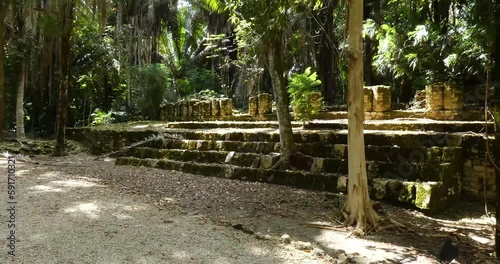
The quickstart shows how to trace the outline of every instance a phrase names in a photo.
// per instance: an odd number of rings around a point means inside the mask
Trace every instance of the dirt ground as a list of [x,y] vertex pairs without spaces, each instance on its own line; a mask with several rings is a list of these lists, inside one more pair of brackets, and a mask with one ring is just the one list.
[[[97,160],[87,155],[73,155],[62,158],[36,156],[28,163],[18,162],[17,179],[19,194],[16,259],[9,259],[7,253],[7,224],[1,224],[0,230],[2,234],[0,258],[13,260],[17,263],[439,263],[437,257],[442,241],[451,235],[458,242],[460,251],[457,263],[496,263],[490,256],[493,249],[491,219],[484,217],[484,206],[478,203],[464,202],[433,217],[426,216],[414,210],[378,203],[376,207],[381,214],[392,219],[393,223],[386,221],[381,228],[359,238],[342,225],[341,209],[346,197],[325,192],[309,191],[283,186],[206,177],[156,169],[113,165],[115,160]],[[0,178],[0,204],[7,206],[7,181],[5,175]],[[279,239],[284,234],[291,236],[292,244],[285,243]],[[2,222],[8,217],[6,210],[0,210]],[[0,167],[6,167],[6,159],[0,156]]]

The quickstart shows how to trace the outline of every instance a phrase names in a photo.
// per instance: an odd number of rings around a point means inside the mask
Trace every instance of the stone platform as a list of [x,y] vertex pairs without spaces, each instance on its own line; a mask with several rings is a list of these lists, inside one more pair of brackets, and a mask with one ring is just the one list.
[[[294,161],[295,168],[289,171],[269,170],[279,158],[279,134],[277,122],[273,121],[152,122],[144,122],[87,128],[68,128],[68,138],[82,142],[95,154],[105,153],[125,147],[160,133],[165,133],[167,137],[157,137],[117,158],[116,165],[135,165],[182,171],[201,175],[251,181],[258,181],[333,192],[346,191],[347,177],[347,120],[314,120],[303,127],[301,122],[293,122],[295,140],[301,152],[307,156]],[[482,131],[484,124],[480,122],[448,121],[437,121],[426,119],[401,119],[397,120],[365,120],[365,135],[367,170],[372,198],[413,205],[424,211],[431,212],[444,208],[464,195],[477,198],[482,196],[482,185],[484,174],[478,172],[483,168],[481,152],[485,146]],[[495,194],[491,175],[487,175],[488,195]]]

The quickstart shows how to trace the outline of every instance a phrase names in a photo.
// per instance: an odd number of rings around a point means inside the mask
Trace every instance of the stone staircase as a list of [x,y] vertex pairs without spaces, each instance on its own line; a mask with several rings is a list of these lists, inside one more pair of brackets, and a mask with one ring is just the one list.
[[[138,147],[132,149],[116,159],[116,165],[144,166],[214,177],[288,185],[301,188],[333,192],[345,192],[347,184],[347,120],[314,121],[301,128],[301,123],[293,123],[295,140],[301,152],[307,156],[294,159],[295,169],[286,171],[269,169],[278,161],[280,147],[277,123],[272,121],[254,122],[183,122],[133,124],[124,127],[92,128],[67,129],[70,138],[83,142],[96,154],[119,149],[159,133],[170,135],[166,137],[157,137]],[[471,146],[481,141],[479,133],[484,126],[478,122],[411,120],[366,121],[365,141],[366,149],[367,171],[372,198],[413,205],[424,211],[433,212],[444,207],[461,197],[464,178],[464,165],[466,160],[470,160]]]

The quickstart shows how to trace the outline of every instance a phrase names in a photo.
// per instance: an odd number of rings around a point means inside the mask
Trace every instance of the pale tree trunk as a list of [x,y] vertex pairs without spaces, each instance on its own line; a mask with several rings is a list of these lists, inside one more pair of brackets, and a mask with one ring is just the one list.
[[279,167],[283,169],[289,168],[291,164],[291,158],[293,154],[297,153],[297,149],[294,141],[291,120],[291,116],[289,110],[288,94],[284,74],[285,72],[284,63],[282,59],[283,45],[283,40],[280,38],[271,42],[271,47],[269,47],[269,57],[268,59],[269,67],[276,104],[277,119],[279,124],[280,142],[280,147],[281,156],[279,162],[273,168]]
[[18,63],[17,69],[18,73],[18,78],[16,100],[16,138],[21,139],[25,139],[24,114],[24,95],[25,91],[26,71],[26,61],[28,56],[24,48],[24,41],[26,41],[26,23],[28,18],[25,18],[24,9],[23,5],[26,4],[22,1],[21,1],[16,11],[17,27],[17,47],[19,54],[22,54]]
[[19,76],[17,89],[16,108],[16,136],[18,139],[22,139],[26,138],[25,134],[24,117],[24,95],[26,75],[26,66],[23,60],[20,62],[19,71]]
[[68,97],[69,73],[69,59],[71,47],[70,46],[70,40],[73,22],[73,16],[74,0],[63,0],[60,11],[62,18],[62,28],[60,54],[60,66],[61,78],[59,90],[59,101],[58,116],[57,137],[54,155],[58,156],[67,155],[65,144],[65,132],[68,114],[68,108],[69,101]]
[[369,198],[365,154],[363,126],[364,117],[363,98],[363,63],[362,40],[363,0],[348,0],[348,36],[349,52],[348,75],[348,168],[349,172],[348,183],[348,199],[346,203],[345,209],[348,214],[347,224],[351,225],[355,224],[357,229],[363,230],[376,224],[380,218],[373,209]]
[[6,14],[10,1],[1,0],[0,3],[0,141],[4,140],[3,139],[3,130],[5,103],[4,99],[5,89],[5,76],[4,72],[5,56],[4,52],[5,36],[5,26],[4,22]]

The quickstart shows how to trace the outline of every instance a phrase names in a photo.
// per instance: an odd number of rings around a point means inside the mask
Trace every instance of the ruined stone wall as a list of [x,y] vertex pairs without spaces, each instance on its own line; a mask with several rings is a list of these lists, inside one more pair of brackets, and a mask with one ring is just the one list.
[[162,121],[203,121],[223,119],[233,115],[232,99],[227,98],[222,99],[202,100],[183,100],[178,102],[165,104],[161,108],[160,117]]
[[[495,201],[496,197],[495,172],[495,169],[493,165],[485,160],[486,153],[485,142],[482,138],[469,136],[465,135],[463,139],[464,162],[463,167],[463,191],[465,196],[476,200],[483,201],[484,199],[484,191],[486,188],[486,199],[491,202]],[[493,139],[490,140],[490,145],[493,145]]]
[[368,86],[364,87],[364,98],[365,112],[386,112],[391,111],[391,87],[387,86],[379,85],[377,86]]
[[261,93],[256,96],[253,96],[249,98],[249,114],[250,116],[259,118],[272,113],[272,97],[270,94],[266,93]]
[[455,120],[460,119],[460,112],[463,108],[464,104],[464,99],[463,86],[459,84],[455,83],[436,83],[431,85],[426,86],[425,95],[426,93],[426,106],[428,110],[426,113],[426,117],[428,118],[440,120]]

